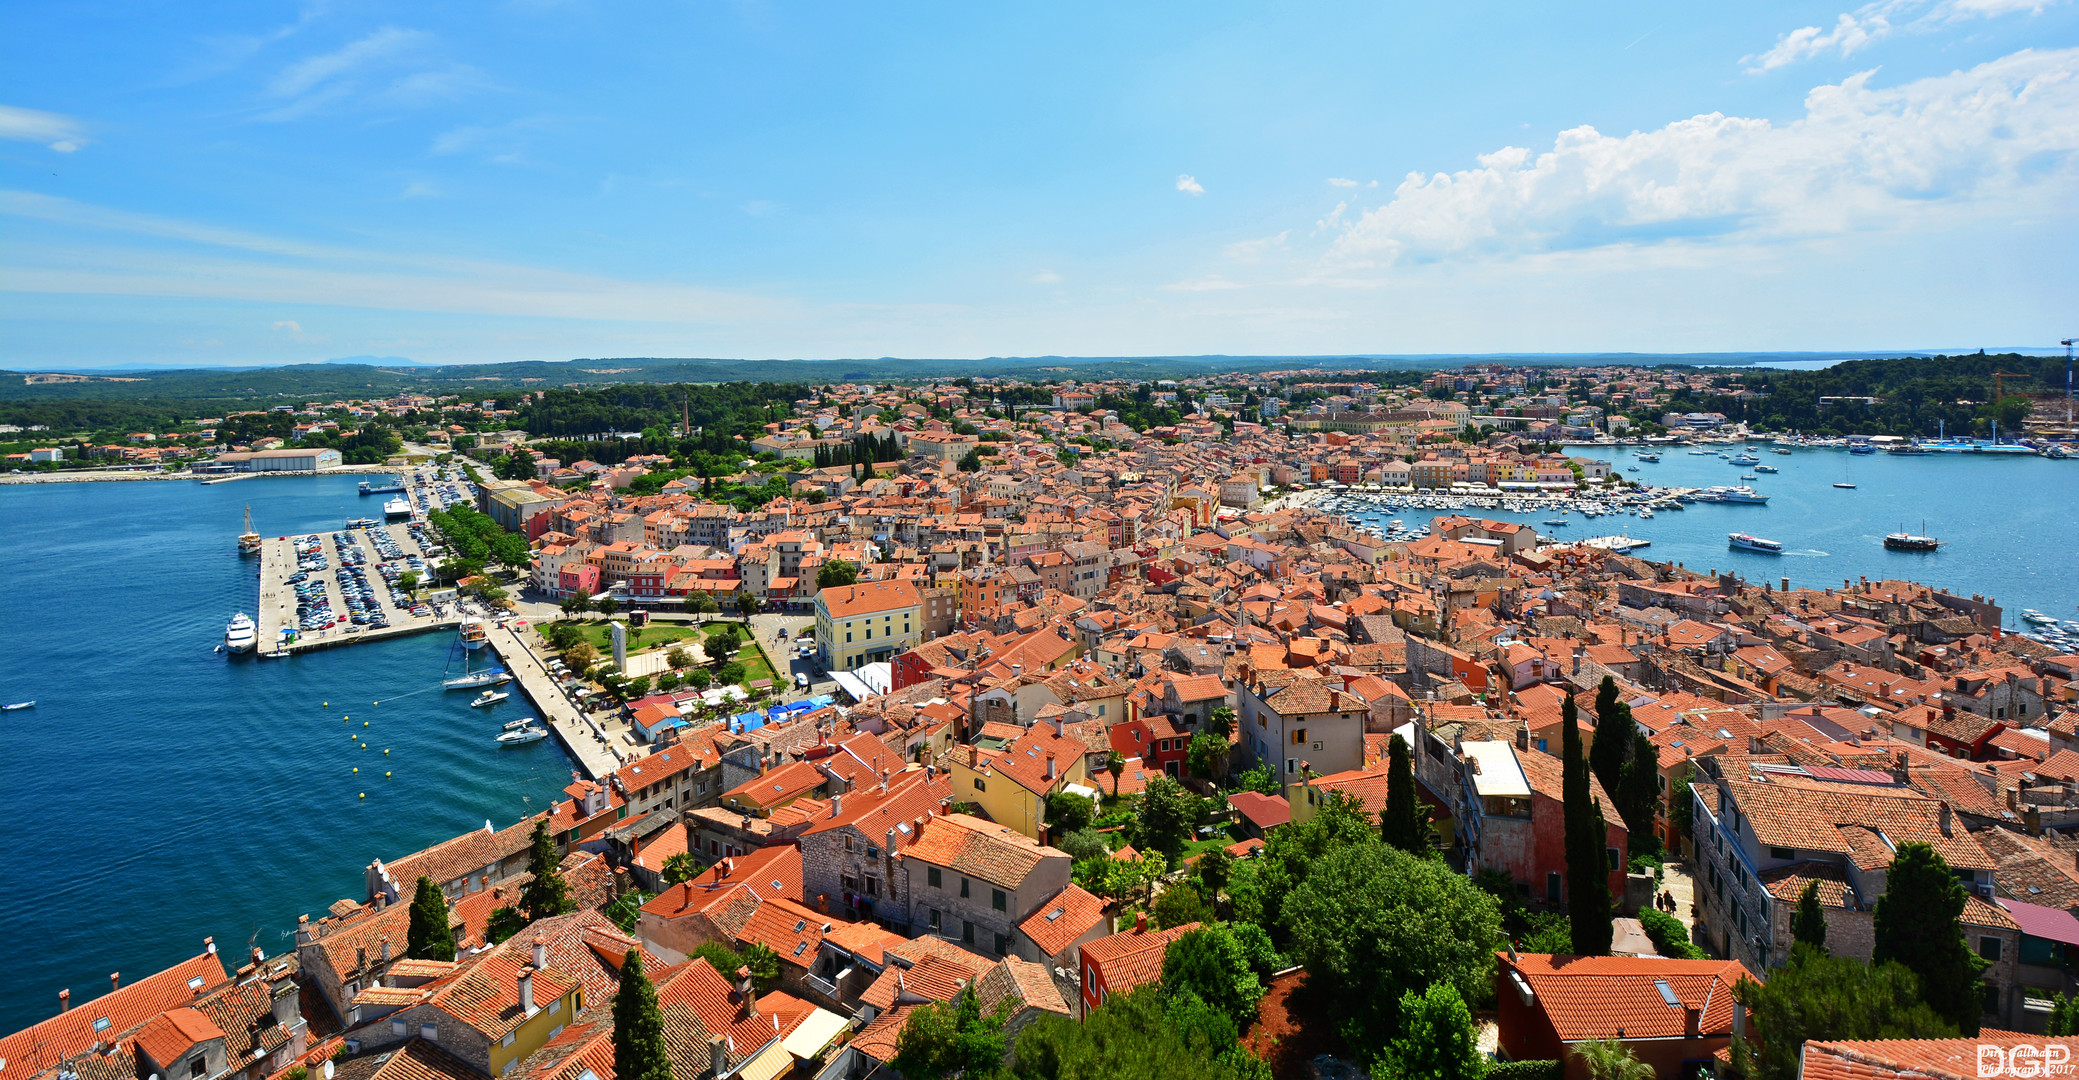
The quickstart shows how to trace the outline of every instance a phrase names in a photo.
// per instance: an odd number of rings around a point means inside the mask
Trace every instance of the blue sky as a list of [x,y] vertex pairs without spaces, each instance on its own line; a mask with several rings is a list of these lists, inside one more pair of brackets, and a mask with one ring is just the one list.
[[792,357],[1958,348],[2048,344],[2079,329],[2079,3],[2054,0],[1896,0],[1698,5],[866,5],[555,2],[138,4],[21,0],[0,45],[0,366],[290,362],[369,354],[446,362],[634,355]]

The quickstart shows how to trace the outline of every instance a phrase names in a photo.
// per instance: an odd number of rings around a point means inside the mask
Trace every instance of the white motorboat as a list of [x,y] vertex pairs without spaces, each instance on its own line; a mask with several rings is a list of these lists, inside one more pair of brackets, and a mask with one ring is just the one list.
[[469,703],[473,707],[481,707],[493,704],[500,701],[506,700],[510,697],[510,693],[494,690],[487,690]]
[[496,741],[503,746],[521,745],[538,741],[547,738],[548,732],[542,728],[530,726],[503,732],[496,737]]
[[535,719],[531,717],[526,717],[505,723],[502,727],[501,731],[516,731],[528,728],[535,723]]
[[227,625],[224,640],[225,648],[234,653],[244,653],[252,651],[256,644],[257,637],[255,624],[249,616],[242,612],[235,615]]
[[0,705],[0,711],[12,711],[23,710],[33,708],[37,703],[33,700]]
[[387,518],[402,518],[411,516],[412,511],[410,503],[402,497],[386,500],[383,508]]
[[1729,543],[1731,547],[1767,554],[1781,554],[1783,549],[1782,544],[1778,541],[1761,538],[1750,534],[1736,532],[1728,535]]

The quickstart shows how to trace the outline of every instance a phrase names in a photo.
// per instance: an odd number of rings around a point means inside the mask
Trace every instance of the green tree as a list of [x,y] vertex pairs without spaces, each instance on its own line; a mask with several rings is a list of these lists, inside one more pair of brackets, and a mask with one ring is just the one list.
[[843,559],[829,559],[820,565],[817,572],[817,585],[819,590],[853,585],[858,581],[859,565]]
[[734,596],[734,605],[740,613],[746,620],[762,608],[763,604],[762,600],[752,593],[741,591]]
[[698,876],[704,868],[690,852],[680,852],[667,858],[662,866],[662,880],[667,885],[675,885],[689,881]]
[[1210,782],[1226,773],[1230,745],[1225,737],[1202,731],[1193,736],[1187,748],[1186,765],[1192,776]]
[[1093,859],[1109,859],[1112,850],[1101,833],[1087,827],[1064,834],[1053,842],[1053,846],[1070,855],[1074,862],[1079,863]]
[[1796,909],[1791,922],[1791,928],[1794,943],[1810,947],[1813,952],[1824,954],[1827,928],[1822,907],[1818,895],[1816,882],[1808,881],[1799,896]]
[[532,455],[516,447],[512,452],[497,461],[494,467],[494,475],[501,480],[527,480],[535,478],[536,470]]
[[1141,852],[1135,859],[1108,858],[1105,863],[1105,875],[1095,891],[1110,899],[1146,902],[1149,898],[1154,885],[1167,872],[1167,862],[1159,851]]
[[1270,833],[1251,880],[1230,886],[1237,917],[1259,922],[1278,935],[1286,934],[1282,912],[1283,905],[1295,887],[1310,876],[1313,866],[1332,853],[1347,847],[1380,844],[1377,829],[1361,800],[1343,791],[1326,791],[1313,819],[1284,825]]
[[594,604],[595,609],[609,618],[619,610],[620,602],[616,597],[609,595],[599,598]]
[[1981,974],[1987,964],[1967,947],[1960,921],[1968,902],[1968,893],[1943,858],[1927,843],[1910,842],[1899,845],[1887,873],[1885,893],[1877,899],[1873,914],[1873,963],[1898,962],[1920,977],[1922,999],[1965,1035],[1977,1035],[1983,1002]]
[[1213,914],[1199,890],[1187,882],[1172,885],[1164,889],[1151,905],[1148,912],[1151,924],[1157,929],[1169,929],[1191,923],[1207,923],[1213,918]]
[[1140,801],[1135,819],[1129,828],[1134,845],[1141,850],[1160,852],[1174,865],[1205,813],[1204,800],[1184,788],[1176,781],[1165,776],[1156,776],[1150,779]]
[[1269,795],[1276,795],[1282,793],[1282,788],[1273,772],[1267,764],[1258,763],[1243,771],[1236,779],[1236,791],[1252,791]]
[[1578,955],[1603,955],[1608,953],[1613,936],[1605,843],[1608,831],[1592,792],[1590,767],[1583,758],[1577,708],[1571,695],[1562,698],[1562,780],[1564,841],[1567,869],[1567,897],[1573,952]]
[[1001,1070],[1006,1046],[1003,1026],[1009,1015],[1010,1002],[1006,998],[991,1015],[983,1016],[973,986],[967,986],[951,1002],[925,1004],[911,1013],[897,1037],[895,1054],[889,1063],[893,1069],[911,1080],[937,1080],[941,1078],[987,1076]]
[[1273,975],[1289,966],[1286,958],[1278,952],[1268,932],[1258,924],[1251,922],[1234,922],[1226,926],[1242,948],[1251,968],[1267,986]]
[[692,657],[690,652],[681,645],[674,645],[667,651],[666,656],[667,663],[675,670],[687,668],[692,665]]
[[1393,734],[1389,741],[1389,763],[1386,807],[1381,811],[1383,841],[1409,854],[1424,855],[1430,854],[1432,834],[1427,809],[1419,797],[1412,768],[1411,747],[1401,735]]
[[1574,1052],[1582,1058],[1591,1080],[1654,1080],[1656,1073],[1651,1065],[1639,1060],[1624,1042],[1613,1037],[1602,1040],[1593,1040],[1580,1044]]
[[1756,1080],[1797,1080],[1801,1048],[1807,1039],[1847,1040],[1951,1038],[1960,1032],[1920,998],[1918,978],[1900,963],[1871,964],[1850,958],[1809,954],[1772,973],[1765,985],[1744,978],[1734,989],[1735,999],[1748,1010],[1748,1034],[1733,1041],[1733,1059],[1741,1075]]
[[1233,709],[1225,705],[1214,708],[1209,714],[1204,727],[1205,731],[1225,740],[1232,734],[1236,715]]
[[417,880],[409,917],[406,956],[412,959],[454,961],[457,951],[450,921],[450,913],[444,896],[427,875],[421,875]]
[[727,625],[706,638],[702,647],[710,662],[714,664],[722,664],[733,658],[742,647],[743,643],[734,625]]
[[1086,829],[1090,826],[1095,814],[1095,804],[1089,797],[1066,791],[1058,791],[1046,797],[1046,817],[1049,836],[1064,835]]
[[1399,1001],[1401,1032],[1388,1042],[1382,1056],[1386,1075],[1429,1080],[1478,1080],[1486,1073],[1486,1058],[1478,1051],[1472,1015],[1460,993],[1450,984],[1439,982],[1419,992],[1410,988]]
[[1628,705],[1620,700],[1620,693],[1613,676],[1605,675],[1596,695],[1594,737],[1589,750],[1589,762],[1592,772],[1608,794],[1620,790],[1621,771],[1631,752],[1636,728]]
[[780,974],[778,956],[772,949],[758,942],[749,942],[741,951],[742,966],[749,969],[755,989],[760,993],[766,992],[777,982]]
[[1165,996],[1159,984],[1150,984],[1110,998],[1080,1021],[1045,1015],[1021,1032],[1015,1045],[1012,1073],[1020,1080],[1175,1080],[1270,1080],[1267,1067],[1238,1044],[1238,1031],[1224,1015],[1188,994]]
[[1675,769],[1670,783],[1667,804],[1667,816],[1674,836],[1693,839],[1693,810],[1692,781],[1695,771],[1694,764],[1685,761]]
[[531,836],[529,863],[530,879],[523,888],[517,906],[528,923],[576,910],[567,885],[562,879],[555,841],[548,830],[547,818],[537,820]]
[[711,673],[703,668],[694,668],[684,673],[684,682],[698,691],[706,689],[711,682],[713,677]]
[[2047,1024],[2046,1034],[2056,1037],[2069,1036],[2079,1032],[2074,1030],[2079,1027],[2079,1004],[2060,991],[2052,998],[2052,1007]]
[[1219,895],[1231,878],[1234,858],[1226,849],[1215,847],[1200,854],[1192,865],[1194,873],[1203,885],[1207,899],[1217,908]]
[[399,576],[399,587],[408,594],[415,592],[418,586],[422,581],[422,576],[417,570],[405,570]]
[[1367,842],[1344,846],[1317,860],[1284,902],[1281,915],[1296,959],[1307,968],[1310,984],[1318,979],[1328,1011],[1349,1043],[1368,1063],[1382,1055],[1388,1038],[1401,1031],[1400,1005],[1403,995],[1439,983],[1451,985],[1467,1000],[1480,1000],[1486,992],[1500,935],[1500,912],[1493,898],[1439,860],[1414,857],[1378,842],[1367,827]]
[[1655,832],[1656,817],[1660,806],[1659,793],[1658,750],[1644,731],[1634,733],[1632,754],[1621,768],[1618,788],[1609,791],[1627,828],[1632,851],[1656,850],[1660,847]]
[[1226,1015],[1242,1028],[1251,1021],[1266,990],[1256,972],[1250,967],[1248,954],[1226,925],[1208,924],[1181,935],[1167,947],[1162,968],[1161,985],[1166,996],[1189,992]]
[[486,936],[494,944],[502,943],[514,936],[527,925],[527,919],[513,906],[501,906],[493,910],[486,923]]
[[630,949],[625,953],[612,1008],[614,1065],[617,1080],[672,1080],[672,1070],[664,1039],[662,1017],[654,986],[645,974],[640,949]]
[[741,662],[733,660],[723,664],[716,669],[714,677],[716,681],[725,685],[732,684],[740,684],[745,680],[747,673],[746,666]]
[[714,614],[720,612],[720,606],[712,594],[704,591],[692,593],[687,605],[694,614]]
[[1108,753],[1106,764],[1106,770],[1111,776],[1113,781],[1114,797],[1117,798],[1119,781],[1124,772],[1125,758],[1115,750]]

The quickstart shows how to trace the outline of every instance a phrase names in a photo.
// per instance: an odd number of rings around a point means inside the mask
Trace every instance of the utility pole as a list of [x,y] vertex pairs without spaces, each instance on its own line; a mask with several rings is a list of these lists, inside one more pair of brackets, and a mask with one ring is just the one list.
[[2060,341],[2067,351],[2067,417],[2066,421],[2068,437],[2070,435],[2073,423],[2073,353],[2074,339],[2067,338]]

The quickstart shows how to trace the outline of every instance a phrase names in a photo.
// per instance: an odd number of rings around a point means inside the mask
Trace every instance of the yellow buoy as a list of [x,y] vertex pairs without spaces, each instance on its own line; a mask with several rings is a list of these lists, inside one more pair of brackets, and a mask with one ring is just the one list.
[[365,799],[368,797],[368,793],[364,791],[361,793],[361,797]]
[[387,771],[386,770],[385,777],[388,778],[392,775],[391,772]]
[[390,752],[389,748],[385,748],[383,752],[387,756]]
[[324,707],[329,708],[329,702],[325,702],[323,703],[322,703]]
[[369,726],[369,722],[365,721],[364,722],[364,728],[365,728]]
[[351,771],[355,774],[358,774],[358,767],[353,767]]

